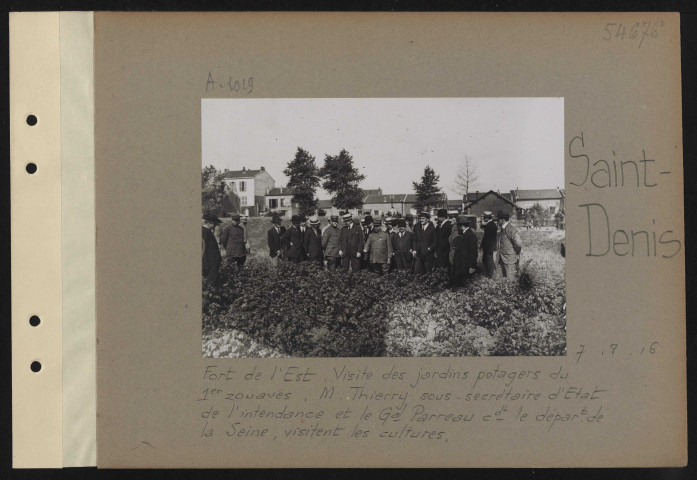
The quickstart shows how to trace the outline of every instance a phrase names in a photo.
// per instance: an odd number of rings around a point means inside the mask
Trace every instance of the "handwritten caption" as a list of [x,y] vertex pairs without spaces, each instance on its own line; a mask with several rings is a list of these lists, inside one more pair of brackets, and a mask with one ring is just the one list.
[[[480,369],[463,368],[466,362],[452,362],[446,368],[401,367],[398,362],[383,368],[348,362],[325,368],[297,364],[253,366],[239,370],[222,362],[211,361],[201,372],[202,386],[196,397],[195,419],[201,439],[221,438],[231,440],[261,439],[281,442],[295,439],[358,438],[375,438],[387,441],[455,441],[473,425],[528,425],[548,433],[567,428],[594,428],[606,422],[612,414],[612,386],[588,380],[582,373],[577,378],[563,362],[551,368],[511,369],[500,364]],[[618,344],[607,345],[608,356],[621,356]],[[581,345],[574,363],[582,362],[586,347]],[[658,342],[649,343],[652,355],[656,354]]]
[[[621,257],[654,257],[668,259],[675,257],[682,250],[682,243],[673,226],[665,225],[665,221],[647,215],[643,225],[618,225],[618,216],[599,202],[578,204],[587,222],[587,247],[586,256],[599,257],[610,255]],[[632,189],[650,192],[670,178],[672,172],[666,169],[644,148],[635,152],[625,153],[609,150],[604,158],[592,158],[588,151],[587,143],[582,132],[572,138],[568,144],[568,153],[572,160],[572,167],[569,173],[570,185],[575,188],[617,191]],[[620,214],[619,222],[623,220]]]
[[209,72],[205,84],[205,89],[206,93],[222,93],[227,92],[238,93],[242,93],[249,96],[253,91],[254,87],[254,77],[237,77],[230,75],[214,78],[213,73]]
[[637,48],[641,48],[644,43],[652,39],[657,39],[664,24],[663,20],[656,21],[647,21],[637,22],[630,24],[611,22],[605,24],[604,31],[602,39],[609,42],[633,42],[637,44]]

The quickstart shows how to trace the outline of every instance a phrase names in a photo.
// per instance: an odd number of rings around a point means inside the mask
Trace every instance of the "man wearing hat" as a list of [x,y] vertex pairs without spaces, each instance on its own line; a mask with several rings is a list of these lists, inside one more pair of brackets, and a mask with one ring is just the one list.
[[493,220],[493,214],[489,211],[483,211],[482,222],[484,233],[480,246],[482,252],[482,261],[484,266],[486,277],[493,278],[495,270],[494,254],[497,248],[497,238],[498,228],[496,224]]
[[408,212],[405,216],[406,224],[406,231],[413,233],[414,225],[414,218],[413,214],[409,213]]
[[327,269],[334,270],[340,266],[341,260],[339,253],[340,247],[340,234],[341,230],[338,225],[339,216],[333,214],[330,218],[329,225],[324,230],[322,234],[322,246],[327,263]]
[[416,254],[414,269],[414,274],[419,274],[430,273],[433,269],[434,264],[437,239],[436,231],[434,226],[430,220],[430,214],[427,212],[420,212],[419,217],[420,223],[414,226],[414,239]]
[[457,217],[457,227],[460,234],[453,239],[453,258],[451,280],[451,286],[460,286],[476,272],[478,251],[476,234],[471,230],[468,217],[462,215]]
[[391,258],[393,253],[392,248],[392,243],[390,240],[390,236],[387,231],[387,225],[382,223],[381,220],[375,220],[375,230],[370,233],[363,249],[365,258],[369,258],[370,270],[375,273],[377,273],[381,276],[385,273],[389,271]]
[[340,249],[339,253],[342,258],[342,266],[345,271],[349,271],[349,266],[353,272],[360,270],[361,264],[361,255],[363,251],[364,243],[363,231],[360,225],[360,221],[358,217],[353,218],[351,214],[347,213],[344,217],[344,221],[348,224],[342,229],[340,239]]
[[399,270],[410,270],[414,253],[413,233],[406,230],[406,221],[400,218],[397,222],[398,231],[392,237],[393,257],[395,264],[395,268]]
[[451,246],[450,243],[450,233],[451,235],[453,225],[448,219],[448,214],[446,209],[439,209],[437,215],[439,224],[437,228],[436,262],[438,267],[447,271],[450,266],[449,255]]
[[323,266],[322,234],[320,230],[320,221],[317,215],[315,214],[308,219],[308,227],[304,235],[303,242],[303,247],[307,260],[315,262]]
[[499,259],[499,265],[501,266],[502,276],[508,279],[515,278],[519,268],[520,253],[522,249],[522,242],[518,230],[510,221],[510,216],[508,212],[503,211],[499,211],[497,215],[500,230],[497,236],[497,247]]
[[251,251],[249,239],[247,233],[248,216],[246,215],[241,215],[241,221],[240,225],[243,229],[245,232],[245,236],[246,242],[245,244],[246,254],[249,255]]
[[275,214],[272,218],[273,227],[268,230],[267,237],[270,258],[273,267],[277,267],[282,256],[282,243],[281,238],[286,230],[281,224],[281,218]]
[[292,215],[291,220],[292,226],[287,229],[285,233],[281,236],[281,240],[286,247],[286,256],[289,261],[293,263],[299,263],[302,261],[303,251],[301,228],[301,224],[302,220],[300,215]]
[[247,239],[245,230],[240,225],[240,214],[233,214],[231,218],[231,224],[225,228],[221,237],[221,244],[225,250],[228,260],[233,261],[239,266],[243,266],[246,260],[247,248]]
[[[366,242],[370,235],[374,230],[373,219],[371,215],[366,215],[363,220],[363,237]],[[361,269],[370,269],[370,264],[369,259],[367,255],[363,255],[361,259]]]
[[219,268],[221,263],[221,256],[217,240],[216,240],[212,230],[221,222],[215,215],[209,214],[204,214],[202,218],[202,273],[207,285],[215,286],[217,282]]

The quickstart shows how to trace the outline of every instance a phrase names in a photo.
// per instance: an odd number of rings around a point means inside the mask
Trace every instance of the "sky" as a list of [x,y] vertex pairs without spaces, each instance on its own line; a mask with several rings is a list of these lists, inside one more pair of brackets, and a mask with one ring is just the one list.
[[[468,157],[478,170],[479,182],[471,191],[556,188],[564,186],[564,121],[563,98],[350,98],[344,99],[312,98],[308,99],[202,99],[202,164],[233,170],[266,168],[277,186],[285,186],[288,180],[283,171],[300,146],[315,157],[318,167],[323,166],[325,154],[336,155],[344,148],[352,155],[354,164],[366,178],[359,186],[365,189],[382,188],[384,194],[414,193],[412,183],[420,179],[427,164],[440,176],[439,187],[452,199],[459,198],[452,186],[458,166]],[[320,188],[318,195],[320,199],[331,197]]]

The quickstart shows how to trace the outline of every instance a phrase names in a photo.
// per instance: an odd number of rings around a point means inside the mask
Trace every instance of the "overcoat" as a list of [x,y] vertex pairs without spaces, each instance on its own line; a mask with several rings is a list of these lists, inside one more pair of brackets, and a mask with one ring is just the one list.
[[497,248],[497,237],[498,227],[494,221],[489,221],[484,227],[484,235],[481,242],[480,248],[486,253],[493,253]]
[[225,228],[221,237],[221,243],[226,252],[227,257],[242,257],[246,256],[246,241],[247,243],[245,229],[238,225],[230,225]]
[[334,227],[330,225],[324,230],[322,236],[322,247],[323,247],[325,256],[330,257],[339,257],[340,243],[339,241],[341,229],[338,227]]
[[508,265],[517,263],[519,260],[519,255],[522,249],[522,241],[519,233],[516,227],[512,223],[508,223],[498,234],[498,243],[499,261]]
[[278,232],[275,226],[268,230],[267,239],[269,250],[269,256],[273,258],[277,256],[282,249],[282,245],[281,238],[286,230],[284,226],[279,226]]
[[308,227],[305,231],[303,243],[304,252],[309,260],[315,260],[319,261],[323,259],[322,244],[322,234],[318,227]]
[[303,249],[302,242],[302,238],[300,230],[297,226],[293,225],[294,226],[289,227],[286,231],[281,237],[282,242],[284,242],[287,248],[286,257],[289,259],[297,259],[301,258]]
[[457,236],[453,239],[453,275],[456,277],[465,275],[469,275],[469,268],[477,269],[477,259],[478,251],[476,234],[468,227],[461,235]]
[[343,256],[352,258],[356,256],[357,253],[363,253],[364,241],[363,232],[360,225],[352,223],[351,225],[346,227],[341,231],[340,244],[340,249],[343,253]]
[[413,234],[414,236],[415,248],[418,257],[423,259],[433,257],[436,247],[437,239],[436,230],[431,222],[427,222],[425,226],[421,225],[420,223],[415,225]]
[[392,255],[393,249],[389,234],[380,230],[373,232],[368,236],[364,249],[368,254],[370,263],[388,263]]
[[202,272],[208,282],[212,284],[217,280],[218,272],[221,262],[221,256],[218,244],[212,232],[207,227],[202,227]]

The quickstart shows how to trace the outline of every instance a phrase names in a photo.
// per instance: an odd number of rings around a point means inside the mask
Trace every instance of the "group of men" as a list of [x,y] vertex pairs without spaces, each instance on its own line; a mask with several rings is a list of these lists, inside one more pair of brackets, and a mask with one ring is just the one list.
[[[449,217],[446,209],[440,209],[434,219],[426,211],[417,215],[418,221],[409,213],[403,219],[400,215],[374,219],[369,215],[361,218],[348,212],[342,214],[342,226],[337,215],[330,216],[328,224],[321,230],[319,218],[315,215],[307,219],[300,215],[292,215],[290,228],[283,227],[281,217],[272,217],[272,226],[266,235],[272,265],[277,267],[280,261],[295,263],[307,261],[325,265],[327,269],[368,270],[381,275],[394,270],[410,271],[416,274],[429,273],[436,267],[447,271],[453,284],[461,285],[477,271],[478,250],[481,249],[484,272],[488,277],[493,277],[498,263],[503,277],[513,278],[517,272],[522,244],[520,237],[507,212],[499,212],[495,223],[492,212],[484,212],[482,218],[484,234],[480,244],[470,224],[471,217],[465,216]],[[234,214],[230,225],[221,233],[220,244],[231,261],[242,267],[249,249],[245,226],[240,224],[240,216]],[[220,250],[212,231],[221,220],[212,215],[203,215],[204,275],[209,282],[217,280],[217,271],[221,261]]]

